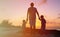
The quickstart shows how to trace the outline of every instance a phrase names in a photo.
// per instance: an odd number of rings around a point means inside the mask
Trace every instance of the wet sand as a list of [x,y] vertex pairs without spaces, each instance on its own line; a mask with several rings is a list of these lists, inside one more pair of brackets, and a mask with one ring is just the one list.
[[[12,28],[0,27],[0,37],[55,37],[56,32],[55,34],[56,31],[54,30],[47,30],[44,32],[43,32],[39,29],[33,30],[32,29],[32,34],[30,29],[21,30],[23,29],[20,28]],[[54,31],[55,31],[55,32],[54,33]]]

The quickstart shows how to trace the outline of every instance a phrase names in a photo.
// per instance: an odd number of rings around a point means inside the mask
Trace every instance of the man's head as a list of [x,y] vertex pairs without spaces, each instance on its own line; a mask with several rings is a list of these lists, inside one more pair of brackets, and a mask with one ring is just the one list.
[[31,5],[32,8],[34,5],[33,1],[30,5]]

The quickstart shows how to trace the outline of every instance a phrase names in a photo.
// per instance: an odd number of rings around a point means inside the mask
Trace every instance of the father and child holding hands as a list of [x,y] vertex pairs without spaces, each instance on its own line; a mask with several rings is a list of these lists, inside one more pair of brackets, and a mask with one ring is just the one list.
[[43,15],[39,16],[39,14],[37,10],[34,6],[34,5],[33,1],[30,5],[30,7],[28,9],[27,13],[27,17],[26,22],[24,19],[23,22],[22,27],[25,28],[26,26],[27,21],[29,20],[30,28],[31,29],[35,29],[36,25],[35,27],[36,23],[36,14],[37,14],[39,19],[41,22],[41,30],[45,30],[46,25],[46,21]]

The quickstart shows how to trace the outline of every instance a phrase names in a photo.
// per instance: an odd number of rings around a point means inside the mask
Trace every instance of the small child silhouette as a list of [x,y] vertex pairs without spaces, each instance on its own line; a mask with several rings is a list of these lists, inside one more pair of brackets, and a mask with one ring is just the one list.
[[44,32],[46,25],[46,21],[43,15],[41,15],[39,19],[41,22],[41,30],[43,30]]
[[24,20],[23,19],[22,28],[25,29],[26,27],[26,23],[28,23]]

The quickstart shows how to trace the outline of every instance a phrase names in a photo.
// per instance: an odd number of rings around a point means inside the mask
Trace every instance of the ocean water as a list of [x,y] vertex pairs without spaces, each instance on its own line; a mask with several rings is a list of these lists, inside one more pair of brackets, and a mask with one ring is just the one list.
[[0,37],[8,37],[15,34],[19,31],[21,31],[21,29],[19,28],[12,28],[4,27],[0,27]]

